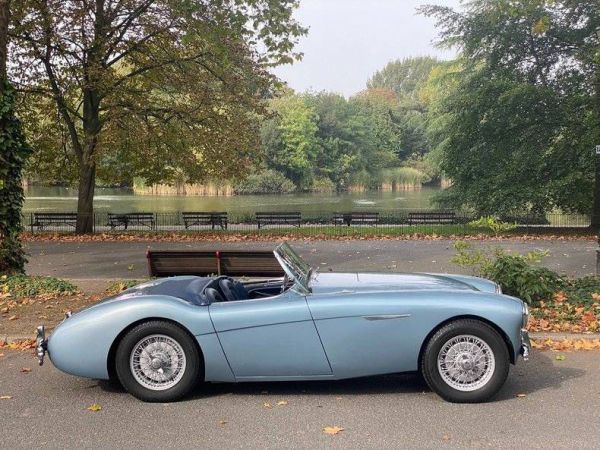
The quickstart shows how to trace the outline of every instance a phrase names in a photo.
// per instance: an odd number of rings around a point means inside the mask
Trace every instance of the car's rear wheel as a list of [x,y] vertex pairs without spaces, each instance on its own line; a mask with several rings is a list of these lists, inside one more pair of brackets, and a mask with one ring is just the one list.
[[178,400],[189,392],[199,380],[201,369],[201,358],[197,347],[187,332],[180,327],[172,323],[164,321],[149,321],[136,326],[127,333],[118,345],[115,357],[115,367],[119,380],[124,388],[130,393],[141,400],[152,402],[166,402]]
[[508,351],[505,341],[493,327],[481,321],[470,319],[461,319],[449,323],[442,327],[431,337],[426,346],[422,357],[421,371],[426,381],[432,390],[448,401],[462,403],[473,403],[486,401],[495,395],[502,387],[508,375],[510,360]]

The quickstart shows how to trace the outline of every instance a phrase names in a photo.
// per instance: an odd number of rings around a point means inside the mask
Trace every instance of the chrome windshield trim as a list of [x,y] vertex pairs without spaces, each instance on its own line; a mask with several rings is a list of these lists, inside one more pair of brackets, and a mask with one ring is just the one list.
[[312,268],[297,254],[287,242],[284,242],[276,247],[273,252],[275,257],[290,280],[292,280],[302,293],[307,294],[311,292],[309,284],[314,272]]

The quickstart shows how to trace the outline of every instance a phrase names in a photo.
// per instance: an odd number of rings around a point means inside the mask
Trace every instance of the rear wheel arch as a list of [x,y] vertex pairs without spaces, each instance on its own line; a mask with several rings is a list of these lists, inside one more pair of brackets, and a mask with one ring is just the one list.
[[418,359],[418,366],[420,369],[424,352],[430,340],[437,332],[439,330],[448,324],[463,319],[467,319],[479,321],[492,327],[502,338],[506,346],[510,359],[511,364],[516,364],[516,359],[514,349],[511,341],[507,334],[495,323],[482,317],[473,315],[458,315],[450,318],[440,323],[430,331],[423,341],[420,348]]
[[158,321],[169,323],[178,327],[187,334],[195,345],[199,353],[201,362],[201,379],[204,380],[205,374],[205,358],[201,347],[194,335],[184,326],[180,323],[173,320],[160,317],[147,317],[134,322],[130,324],[121,331],[114,340],[110,347],[107,359],[107,369],[110,381],[118,383],[118,379],[116,371],[115,360],[117,349],[121,341],[127,333],[139,325],[147,322]]

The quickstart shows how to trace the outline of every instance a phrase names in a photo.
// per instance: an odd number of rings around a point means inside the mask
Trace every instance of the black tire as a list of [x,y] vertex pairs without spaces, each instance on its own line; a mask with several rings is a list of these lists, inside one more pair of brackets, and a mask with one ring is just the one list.
[[[500,334],[491,326],[483,322],[472,319],[460,319],[444,325],[428,341],[423,354],[421,364],[421,372],[430,388],[447,401],[458,403],[475,403],[484,402],[496,395],[503,385],[508,375],[510,363],[510,358],[506,343]],[[463,335],[474,336],[487,344],[491,350],[495,366],[489,379],[482,386],[470,391],[459,390],[445,381],[438,367],[438,357],[444,346],[454,338]]]
[[[185,396],[200,380],[202,373],[202,360],[196,344],[187,332],[178,325],[164,321],[149,321],[138,325],[129,331],[122,339],[118,345],[115,357],[115,369],[120,382],[129,393],[141,400],[148,402],[169,402],[178,400]],[[185,358],[185,367],[178,381],[174,385],[163,390],[150,389],[137,380],[130,367],[130,358],[133,350],[143,339],[155,335],[165,336],[176,342],[183,351]]]

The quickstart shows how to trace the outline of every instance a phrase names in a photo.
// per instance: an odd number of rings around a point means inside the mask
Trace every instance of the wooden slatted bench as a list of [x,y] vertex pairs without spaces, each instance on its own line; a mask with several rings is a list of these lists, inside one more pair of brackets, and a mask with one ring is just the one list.
[[77,217],[77,213],[54,212],[56,213],[33,213],[31,224],[31,232],[34,233],[34,227],[37,227],[38,231],[43,230],[46,226],[55,225],[63,225],[70,226],[74,228],[76,227]]
[[355,224],[365,224],[375,226],[379,223],[379,212],[349,212],[347,213],[333,213],[333,221],[334,225],[345,225],[349,226]]
[[280,224],[291,225],[295,226],[300,227],[301,223],[301,212],[257,212],[255,215],[258,227],[258,229],[265,225],[276,224]]
[[283,277],[284,272],[271,251],[205,251],[183,250],[148,250],[146,255],[148,263],[148,272],[151,277],[163,277],[183,275],[194,275],[198,276],[221,275],[257,277]]
[[195,226],[210,225],[213,230],[217,226],[226,231],[228,224],[228,219],[227,212],[182,212],[182,217],[186,231],[191,226]]
[[122,225],[126,231],[130,225],[138,225],[147,226],[149,229],[154,230],[156,225],[154,213],[138,212],[133,213],[117,214],[112,213],[108,213],[108,226],[113,230]]
[[408,224],[412,225],[415,224],[456,224],[456,216],[455,212],[451,211],[428,211],[426,212],[410,212],[408,215]]

